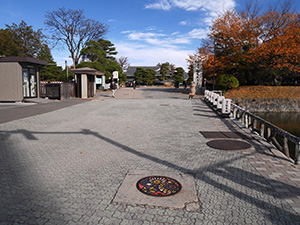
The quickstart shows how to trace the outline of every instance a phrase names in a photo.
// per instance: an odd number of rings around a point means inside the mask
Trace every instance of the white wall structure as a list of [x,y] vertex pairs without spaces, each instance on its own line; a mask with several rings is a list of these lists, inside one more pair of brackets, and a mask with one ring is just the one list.
[[87,75],[85,74],[81,74],[81,97],[84,98],[88,98],[88,84]]

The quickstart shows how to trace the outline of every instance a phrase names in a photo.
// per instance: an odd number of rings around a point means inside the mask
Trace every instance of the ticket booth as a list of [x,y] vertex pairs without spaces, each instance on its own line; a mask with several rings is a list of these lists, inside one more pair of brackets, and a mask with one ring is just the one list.
[[94,97],[96,92],[96,76],[104,75],[104,73],[91,68],[85,67],[83,68],[71,69],[70,72],[74,74],[75,74],[76,82],[76,96],[80,98],[87,98]]
[[39,98],[40,96],[39,87],[40,89],[40,67],[48,64],[47,61],[37,59],[29,57],[17,57],[12,56],[8,57],[0,57],[0,101],[19,102],[23,101],[26,98]]

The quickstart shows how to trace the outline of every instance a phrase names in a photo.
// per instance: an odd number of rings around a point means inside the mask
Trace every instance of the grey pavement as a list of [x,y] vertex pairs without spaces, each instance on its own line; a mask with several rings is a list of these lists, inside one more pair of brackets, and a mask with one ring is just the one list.
[[85,102],[90,100],[74,99],[68,99],[61,101],[57,100],[53,100],[38,98],[33,98],[35,99],[27,100],[28,102],[5,103],[0,103],[0,124],[3,123],[24,118],[42,114],[43,113],[45,113],[57,110],[62,108],[67,107]]
[[[0,224],[300,224],[300,167],[294,165],[279,152],[260,138],[229,118],[220,118],[197,96],[192,100],[188,100],[184,90],[167,88],[160,89],[152,87],[134,90],[130,88],[117,89],[116,98],[112,98],[109,92],[97,93],[97,100],[86,101],[81,104],[72,104],[23,118],[11,119],[0,124]],[[172,208],[145,204],[119,203],[114,200],[129,171],[159,171],[163,174],[178,173],[191,177],[193,181],[182,186],[195,185],[199,207]],[[237,131],[251,135],[252,138],[242,140],[251,144],[252,148],[242,151],[224,151],[212,148],[206,144],[210,139],[205,138],[199,131],[233,132]],[[26,108],[32,110],[42,102],[35,105],[14,108],[20,112]],[[12,112],[0,105],[0,111]],[[168,201],[172,196],[164,198]],[[64,105],[63,101],[56,104]]]

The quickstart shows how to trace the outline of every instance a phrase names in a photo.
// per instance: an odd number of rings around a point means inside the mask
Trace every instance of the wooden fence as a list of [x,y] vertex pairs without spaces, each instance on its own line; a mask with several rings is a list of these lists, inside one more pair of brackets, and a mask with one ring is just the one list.
[[49,98],[62,100],[63,99],[68,99],[74,97],[75,97],[75,83],[71,83],[55,82],[41,82],[40,85],[40,97],[44,98],[45,97],[49,97]]
[[297,137],[283,130],[259,117],[232,103],[231,106],[231,116],[235,119],[239,120],[245,127],[257,133],[263,138],[270,143],[271,143],[281,151],[289,158],[293,159],[295,164],[298,164],[299,159],[300,147],[300,138]]

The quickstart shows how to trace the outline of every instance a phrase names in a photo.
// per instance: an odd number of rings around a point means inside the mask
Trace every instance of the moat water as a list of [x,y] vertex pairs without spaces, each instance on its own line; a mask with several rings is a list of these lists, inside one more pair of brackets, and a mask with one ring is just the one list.
[[268,112],[260,113],[262,112],[260,112],[254,113],[254,114],[266,120],[280,128],[300,138],[300,113],[290,112],[279,112],[281,113],[275,112],[277,113],[272,112]]

